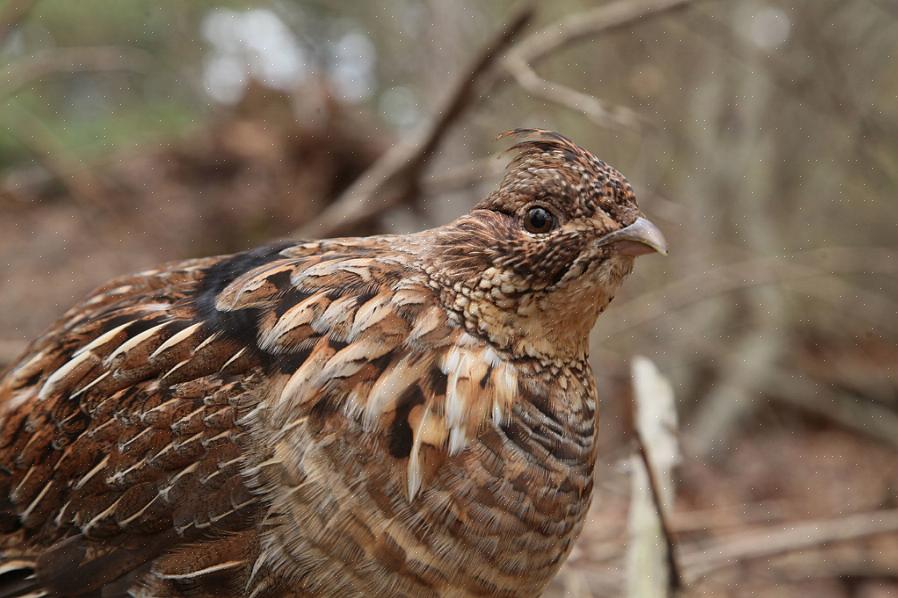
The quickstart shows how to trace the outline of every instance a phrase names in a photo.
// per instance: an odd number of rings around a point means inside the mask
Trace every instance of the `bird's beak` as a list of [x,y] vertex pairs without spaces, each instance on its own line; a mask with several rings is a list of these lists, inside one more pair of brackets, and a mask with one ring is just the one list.
[[613,245],[618,253],[634,257],[654,252],[664,255],[668,255],[667,243],[661,231],[651,222],[643,217],[638,217],[634,223],[621,229],[608,234],[600,239],[599,246]]

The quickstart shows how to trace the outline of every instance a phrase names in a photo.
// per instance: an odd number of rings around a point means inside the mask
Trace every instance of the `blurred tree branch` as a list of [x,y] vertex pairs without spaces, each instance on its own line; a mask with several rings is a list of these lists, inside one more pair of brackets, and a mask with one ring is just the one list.
[[[626,108],[608,107],[599,99],[565,86],[540,79],[531,66],[567,45],[607,32],[627,27],[640,22],[687,6],[696,0],[648,0],[636,3],[628,0],[619,0],[611,4],[569,16],[509,47],[511,43],[532,19],[534,10],[526,6],[486,48],[457,86],[434,122],[391,150],[330,206],[294,234],[299,237],[322,237],[348,233],[377,218],[388,208],[412,201],[421,189],[420,178],[442,139],[454,123],[477,99],[485,97],[498,85],[517,78],[528,92],[579,111],[601,124],[631,127],[643,122],[636,113]],[[490,69],[508,49],[501,72]]]
[[741,534],[734,538],[717,541],[684,555],[682,560],[687,578],[691,584],[723,568],[737,566],[750,561],[767,559],[788,553],[817,548],[834,543],[860,540],[873,536],[898,532],[898,510],[885,510],[869,513],[857,513],[838,518],[802,522],[789,527],[773,529],[768,527]]
[[483,50],[450,94],[435,120],[422,128],[407,141],[400,143],[390,150],[342,195],[315,218],[297,231],[299,237],[311,236],[324,237],[349,233],[355,228],[380,216],[385,209],[413,200],[420,187],[420,177],[447,133],[477,97],[482,77],[491,68],[517,35],[523,30],[533,17],[534,10],[527,5],[510,22]]
[[506,60],[505,66],[515,79],[518,85],[534,97],[563,106],[583,114],[597,125],[616,129],[621,128],[638,129],[647,122],[638,113],[623,106],[610,106],[595,96],[581,92],[556,82],[552,82],[541,78],[529,64],[515,56]]
[[538,75],[533,65],[552,55],[556,51],[579,41],[612,31],[624,28],[687,6],[695,0],[656,0],[637,2],[630,0],[620,0],[588,11],[573,14],[527,37],[512,48],[503,62],[505,73],[500,73],[491,81],[491,85],[497,86],[507,81],[508,75],[529,94],[537,98],[560,105],[581,113],[598,125],[613,128],[639,129],[649,123],[636,112],[623,106],[609,106],[599,98],[559,83],[546,80]]
[[[572,14],[528,36],[509,51],[506,61],[517,60],[533,65],[547,58],[558,50],[574,43],[616,30],[630,27],[640,22],[682,9],[695,2],[695,0],[644,0],[636,2],[632,0],[618,0],[589,10]],[[508,81],[501,74],[494,83]]]

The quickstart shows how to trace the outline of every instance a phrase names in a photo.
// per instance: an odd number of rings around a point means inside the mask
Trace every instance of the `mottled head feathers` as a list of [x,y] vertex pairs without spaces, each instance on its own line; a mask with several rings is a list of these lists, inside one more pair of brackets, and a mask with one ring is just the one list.
[[524,205],[544,202],[563,220],[594,217],[599,210],[621,227],[631,224],[639,214],[634,193],[630,184],[620,172],[559,133],[534,129],[516,129],[499,137],[515,136],[523,138],[507,151],[515,154],[507,168],[499,189],[476,207],[513,214]]
[[[468,215],[434,232],[432,276],[448,288],[452,301],[460,299],[463,316],[469,328],[491,330],[493,342],[527,354],[543,356],[559,346],[562,359],[579,358],[585,354],[586,336],[600,312],[612,298],[623,277],[632,269],[633,257],[617,250],[613,244],[602,243],[608,235],[633,224],[640,215],[631,185],[620,172],[558,133],[532,129],[519,129],[506,134],[522,137],[509,151],[515,153],[500,185]],[[548,336],[552,337],[545,347],[536,347]]]

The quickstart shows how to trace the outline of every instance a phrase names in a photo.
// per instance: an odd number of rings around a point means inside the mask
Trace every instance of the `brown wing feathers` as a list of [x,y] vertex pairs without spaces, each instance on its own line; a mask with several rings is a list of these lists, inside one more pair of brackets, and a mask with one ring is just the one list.
[[[151,560],[178,541],[199,536],[207,529],[228,529],[256,501],[234,475],[240,456],[235,400],[257,381],[260,358],[250,343],[252,315],[238,312],[220,315],[212,310],[217,292],[233,276],[276,255],[279,247],[229,259],[189,262],[169,270],[147,273],[107,286],[57,324],[3,382],[0,392],[3,426],[0,435],[0,461],[4,465],[1,492],[10,499],[2,506],[4,523],[3,560],[9,564],[20,551],[23,565],[36,568],[40,587],[63,594],[78,586],[86,593]],[[22,592],[22,573],[13,571],[0,576],[0,595]],[[99,539],[110,540],[101,546],[90,541]],[[127,538],[141,539],[132,547]]]
[[[491,368],[496,356],[465,334],[450,328],[425,281],[403,268],[403,254],[377,261],[350,247],[334,246],[330,251],[312,245],[277,245],[230,257],[195,261],[110,284],[66,316],[7,377],[2,388],[3,430],[0,440],[4,496],[11,497],[2,514],[10,533],[5,546],[30,545],[27,560],[37,560],[41,586],[59,591],[78,571],[101,570],[119,575],[148,563],[178,543],[203,537],[211,531],[239,530],[264,498],[264,484],[252,491],[237,472],[251,468],[242,439],[261,416],[259,399],[268,398],[264,426],[276,437],[316,410],[340,410],[380,434],[384,448],[394,457],[407,460],[404,486],[413,498],[445,448],[456,454],[487,417],[500,415],[510,402],[515,382],[510,366]],[[22,586],[22,574],[0,575],[0,596]],[[112,581],[108,573],[83,586],[86,591]],[[484,388],[496,389],[490,402],[475,400]],[[126,547],[128,538],[141,538],[143,548]],[[92,540],[108,540],[98,551]]]

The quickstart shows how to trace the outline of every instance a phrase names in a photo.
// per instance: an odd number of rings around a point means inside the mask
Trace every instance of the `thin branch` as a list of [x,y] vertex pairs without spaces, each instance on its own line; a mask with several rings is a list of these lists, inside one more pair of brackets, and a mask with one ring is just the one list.
[[532,66],[565,46],[609,32],[631,26],[642,21],[685,7],[695,0],[656,0],[640,2],[629,0],[620,0],[588,11],[573,14],[527,37],[510,50],[503,62],[505,72],[495,76],[490,85],[498,86],[506,82],[509,75],[526,91],[534,97],[563,106],[583,114],[597,125],[618,128],[639,129],[649,123],[636,112],[622,106],[610,106],[598,98],[556,82],[551,82],[540,77]]
[[317,217],[297,231],[298,236],[328,236],[344,233],[375,218],[387,208],[412,200],[419,188],[421,175],[449,130],[477,97],[482,77],[496,62],[513,40],[532,19],[534,12],[530,6],[517,14],[514,18],[481,53],[474,63],[457,84],[433,123],[423,128],[407,142],[401,143],[389,151],[358,181]]
[[613,31],[630,27],[636,24],[686,7],[696,0],[647,0],[640,2],[629,0],[620,0],[586,11],[572,14],[528,36],[512,48],[503,62],[507,72],[497,74],[490,83],[496,87],[511,80],[508,64],[515,61],[520,61],[528,65],[535,65],[563,47]]
[[667,512],[672,507],[674,496],[674,482],[671,470],[679,460],[679,450],[676,435],[677,418],[672,387],[651,361],[643,357],[635,357],[632,366],[633,401],[633,422],[639,458],[634,457],[631,484],[632,490],[629,519],[630,539],[627,554],[627,595],[637,597],[649,597],[672,596],[683,587],[683,579],[677,556],[677,550]]
[[682,561],[687,579],[690,584],[718,570],[753,561],[768,559],[790,553],[818,548],[833,543],[859,540],[878,535],[898,532],[898,510],[887,510],[868,513],[853,514],[841,518],[803,522],[787,528],[758,530],[735,538],[713,542],[701,550],[697,550],[683,557]]
[[631,0],[619,0],[584,12],[571,15],[547,28],[528,37],[518,44],[510,55],[519,56],[529,63],[533,64],[542,60],[561,48],[582,40],[593,38],[599,33],[605,33],[619,29],[628,28],[637,23],[685,8],[695,0],[649,0],[638,2]]
[[505,60],[505,66],[518,84],[533,97],[557,104],[583,114],[597,125],[617,129],[638,129],[648,123],[638,113],[623,106],[610,106],[596,97],[579,91],[556,82],[551,82],[540,77],[530,65],[515,55]]

